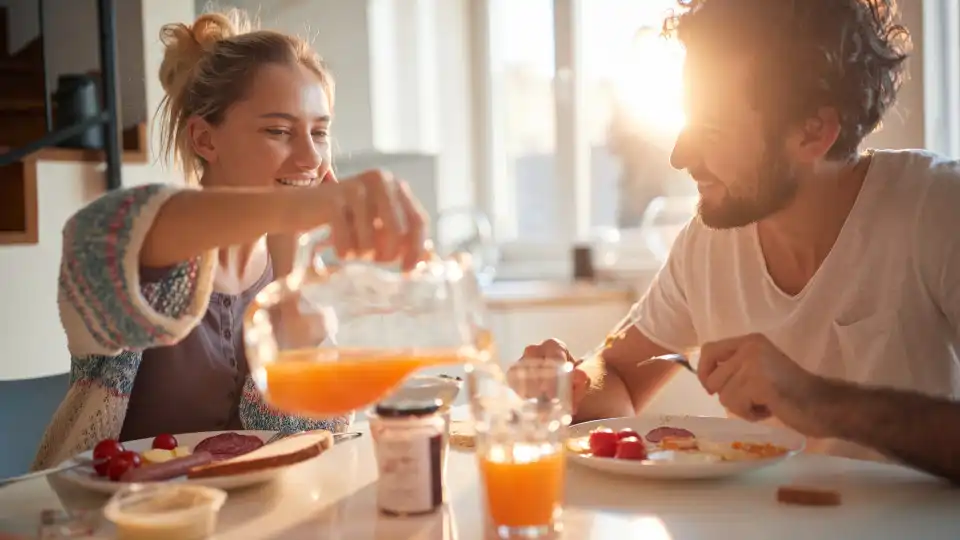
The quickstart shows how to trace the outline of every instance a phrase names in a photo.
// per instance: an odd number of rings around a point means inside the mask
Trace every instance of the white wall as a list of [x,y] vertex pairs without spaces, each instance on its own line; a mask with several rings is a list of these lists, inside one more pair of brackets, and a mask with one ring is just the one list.
[[[58,316],[56,300],[61,244],[61,230],[66,219],[83,205],[101,195],[105,188],[101,165],[50,161],[38,163],[39,245],[0,247],[0,272],[4,278],[0,282],[0,341],[3,345],[3,359],[0,363],[0,381],[40,377],[63,373],[69,370],[69,356],[63,331]],[[126,165],[123,172],[125,183],[129,185],[166,181],[168,177],[159,168],[148,165]]]

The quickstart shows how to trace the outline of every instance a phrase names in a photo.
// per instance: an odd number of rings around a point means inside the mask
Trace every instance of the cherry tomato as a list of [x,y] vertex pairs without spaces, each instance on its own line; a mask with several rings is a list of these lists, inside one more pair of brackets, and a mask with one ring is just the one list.
[[115,456],[129,460],[133,464],[134,468],[139,468],[142,464],[142,459],[139,453],[131,451],[125,451]]
[[152,445],[152,449],[174,450],[178,446],[178,442],[176,438],[172,435],[168,434],[161,434],[154,438]]
[[111,481],[119,481],[125,472],[135,467],[132,460],[126,457],[116,456],[110,460],[108,468],[108,475]]
[[634,437],[639,439],[640,437],[638,433],[634,430],[629,428],[624,428],[617,432],[618,439],[624,439],[628,437]]
[[645,446],[639,438],[630,436],[622,439],[618,442],[616,447],[615,458],[619,459],[636,460],[643,460],[647,458],[647,454]]
[[108,473],[108,466],[111,459],[125,450],[121,443],[116,440],[110,439],[106,439],[99,442],[94,448],[92,457],[95,461],[104,460],[104,462],[94,466],[96,473],[100,476],[106,476]]
[[612,430],[605,428],[601,428],[591,432],[589,436],[589,445],[591,453],[597,457],[613,457],[616,452],[618,439],[616,434]]

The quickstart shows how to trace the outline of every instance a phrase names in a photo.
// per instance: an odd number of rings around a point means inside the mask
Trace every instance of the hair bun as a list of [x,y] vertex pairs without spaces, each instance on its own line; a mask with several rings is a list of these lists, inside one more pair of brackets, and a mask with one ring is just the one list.
[[202,49],[207,50],[213,47],[220,41],[251,31],[251,25],[248,19],[238,10],[234,9],[226,13],[209,13],[199,16],[193,24],[191,30],[193,38]]
[[166,49],[161,66],[159,76],[162,85],[167,95],[176,95],[179,89],[189,79],[189,75],[202,58],[204,53],[212,49],[221,41],[252,31],[254,26],[242,10],[232,9],[225,13],[208,13],[200,15],[191,26],[181,23],[163,25],[160,34],[160,39]]

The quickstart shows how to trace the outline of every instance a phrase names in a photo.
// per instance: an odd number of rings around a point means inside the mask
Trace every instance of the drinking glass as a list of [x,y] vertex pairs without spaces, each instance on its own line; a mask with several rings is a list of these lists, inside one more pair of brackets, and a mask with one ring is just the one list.
[[377,402],[399,386],[408,376],[422,367],[487,361],[492,356],[493,344],[487,324],[483,300],[469,255],[456,254],[443,259],[434,255],[411,271],[402,273],[399,268],[361,259],[339,260],[328,247],[329,229],[323,228],[302,236],[292,274],[265,287],[254,299],[244,316],[244,339],[252,378],[269,403],[286,412],[314,418],[327,418],[347,414]]
[[551,360],[525,361],[514,364],[505,374],[492,364],[468,366],[467,381],[476,433],[476,449],[488,526],[500,538],[548,538],[560,529],[565,471],[564,441],[571,418],[571,364]]

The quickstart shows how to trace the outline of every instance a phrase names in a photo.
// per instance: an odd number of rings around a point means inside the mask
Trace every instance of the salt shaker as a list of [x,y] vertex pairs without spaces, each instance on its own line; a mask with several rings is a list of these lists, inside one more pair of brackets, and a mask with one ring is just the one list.
[[438,399],[425,401],[394,401],[376,406],[370,417],[370,422],[379,472],[377,492],[378,507],[383,514],[394,516],[405,516],[425,514],[435,511],[443,505],[445,497],[443,464],[446,423],[440,411],[443,402]]

